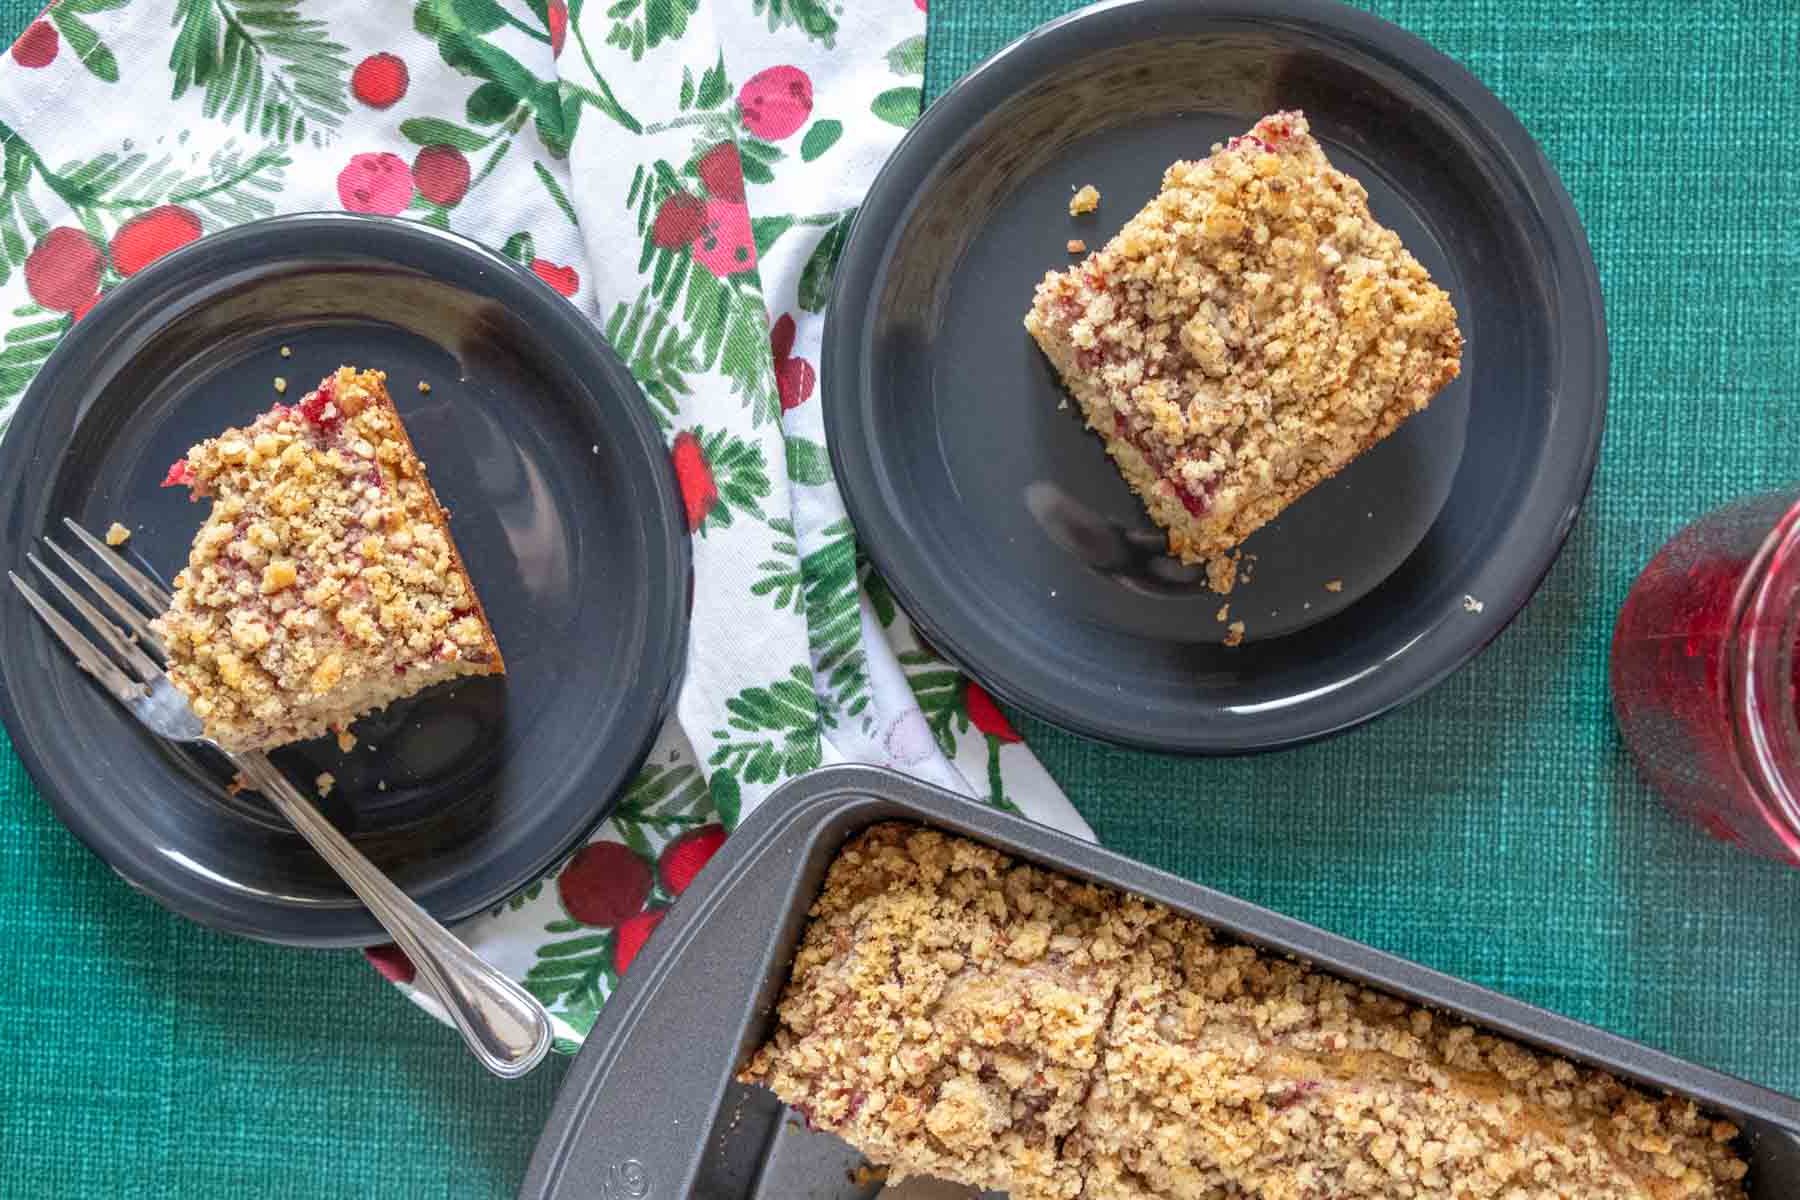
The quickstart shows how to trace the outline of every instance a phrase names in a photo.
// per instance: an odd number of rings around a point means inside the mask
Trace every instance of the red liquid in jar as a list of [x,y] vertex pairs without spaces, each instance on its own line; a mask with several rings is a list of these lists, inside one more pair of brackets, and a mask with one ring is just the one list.
[[[1800,731],[1794,727],[1794,701],[1800,690],[1794,648],[1795,579],[1800,579],[1800,558],[1787,553],[1796,495],[1783,494],[1742,501],[1703,517],[1670,540],[1643,570],[1620,612],[1613,639],[1612,683],[1615,712],[1624,738],[1643,775],[1670,808],[1715,836],[1762,855],[1800,866],[1800,828],[1782,801],[1784,770],[1800,759]],[[1766,685],[1771,670],[1780,670],[1778,688]]]

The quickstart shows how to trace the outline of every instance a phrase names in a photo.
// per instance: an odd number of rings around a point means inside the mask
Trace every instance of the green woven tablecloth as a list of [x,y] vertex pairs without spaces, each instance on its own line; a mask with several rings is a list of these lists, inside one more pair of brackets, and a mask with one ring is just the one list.
[[[1468,66],[1516,110],[1559,168],[1588,226],[1606,291],[1614,366],[1609,432],[1592,501],[1538,599],[1489,652],[1422,701],[1366,730],[1305,750],[1243,761],[1179,761],[1098,747],[1022,721],[1029,740],[1109,846],[1334,930],[1777,1088],[1800,1092],[1800,875],[1716,847],[1667,818],[1633,778],[1606,713],[1605,660],[1610,621],[1636,569],[1684,519],[1726,499],[1795,478],[1800,342],[1793,328],[1800,291],[1800,4],[1566,0],[1386,0],[1366,6],[1420,34]],[[356,955],[285,951],[223,938],[173,918],[130,892],[56,824],[10,753],[0,749],[0,988],[10,1060],[0,1075],[0,1197],[414,1197],[510,1195],[564,1068],[558,1061],[519,1084],[488,1080],[445,1032],[389,991]],[[933,95],[1010,38],[1072,6],[1052,0],[935,0],[926,80]],[[0,0],[0,33],[16,34],[37,6]]]

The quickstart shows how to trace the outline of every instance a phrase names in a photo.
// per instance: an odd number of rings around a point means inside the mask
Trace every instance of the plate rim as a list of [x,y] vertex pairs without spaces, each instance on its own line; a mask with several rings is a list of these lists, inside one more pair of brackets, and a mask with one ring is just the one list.
[[[866,554],[924,638],[954,665],[1002,700],[1071,734],[1120,747],[1189,756],[1230,756],[1298,747],[1355,729],[1417,699],[1478,656],[1520,615],[1560,556],[1594,483],[1606,423],[1610,358],[1603,290],[1585,227],[1559,174],[1515,113],[1474,74],[1424,39],[1389,21],[1333,0],[1108,0],[1043,23],[1010,42],[956,81],[924,111],[878,172],[850,229],[834,280],[821,350],[821,374],[833,382],[823,395],[828,449],[840,491]],[[906,563],[921,561],[881,498],[879,458],[853,455],[868,443],[862,411],[866,388],[860,345],[876,307],[876,282],[889,262],[888,232],[902,227],[917,187],[997,105],[1016,94],[1037,73],[1032,60],[1088,38],[1088,30],[1153,21],[1213,25],[1221,22],[1313,31],[1350,42],[1457,101],[1456,123],[1480,132],[1531,201],[1548,234],[1549,255],[1568,305],[1560,325],[1558,380],[1589,375],[1585,389],[1557,388],[1564,400],[1585,405],[1586,419],[1564,483],[1548,496],[1541,485],[1522,499],[1499,543],[1524,561],[1484,591],[1485,603],[1431,662],[1347,716],[1314,720],[1295,731],[1259,737],[1253,729],[1196,728],[1185,735],[1146,736],[1125,719],[1111,720],[1024,690],[973,663],[979,658],[937,617],[915,587]],[[1391,679],[1406,670],[1404,662],[1385,674]]]
[[[629,402],[616,406],[629,436],[620,439],[647,452],[652,495],[647,526],[661,527],[663,604],[646,604],[645,662],[660,668],[639,681],[640,695],[625,707],[619,745],[632,744],[615,787],[596,788],[597,800],[521,868],[503,875],[451,909],[427,896],[419,902],[446,925],[481,914],[548,873],[610,815],[650,751],[675,703],[687,659],[693,565],[673,464],[638,383],[587,316],[527,268],[465,235],[404,219],[321,209],[277,215],[233,226],[176,249],[124,280],[63,336],[13,407],[0,447],[0,559],[19,562],[36,533],[18,527],[26,503],[26,458],[46,448],[33,444],[46,406],[84,347],[100,346],[137,328],[145,311],[133,301],[210,253],[246,242],[284,239],[266,260],[328,252],[332,239],[365,238],[375,242],[343,252],[379,259],[386,247],[413,247],[424,253],[447,251],[477,264],[477,275],[498,275],[527,303],[537,328],[550,327],[542,338],[588,360],[576,369]],[[259,941],[300,947],[351,948],[386,943],[392,937],[360,903],[330,907],[284,903],[263,895],[233,903],[175,884],[173,875],[142,869],[146,855],[121,821],[95,820],[67,791],[24,724],[6,666],[14,640],[0,637],[0,724],[40,795],[63,826],[125,882],[171,912],[207,927]],[[255,918],[284,913],[288,923],[278,930]],[[23,637],[39,642],[49,636],[33,621]],[[12,604],[16,594],[8,587],[0,604]],[[395,249],[388,261],[408,271]],[[478,866],[464,876],[479,878]]]

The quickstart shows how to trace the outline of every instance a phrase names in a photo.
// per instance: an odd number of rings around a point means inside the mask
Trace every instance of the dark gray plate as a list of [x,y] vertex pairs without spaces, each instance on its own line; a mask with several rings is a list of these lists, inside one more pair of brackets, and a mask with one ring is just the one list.
[[[1343,730],[1417,696],[1479,651],[1527,601],[1560,548],[1589,486],[1604,421],[1607,351],[1599,284],[1578,218],[1551,168],[1519,122],[1463,68],[1393,25],[1325,0],[1138,0],[1097,6],[1044,26],[990,59],[930,108],[877,178],[840,262],[824,347],[826,415],[837,478],[870,555],[929,639],[1003,698],[1077,733],[1160,750],[1214,754],[1281,747]],[[1230,616],[1247,624],[1245,645],[1221,647],[1220,601],[1197,570],[1177,563],[1019,323],[1043,272],[1069,264],[1068,238],[1099,246],[1154,192],[1169,161],[1198,157],[1269,110],[1303,108],[1334,162],[1366,183],[1376,217],[1394,229],[1456,300],[1467,341],[1462,377],[1397,433],[1246,542],[1255,571],[1230,597]],[[1072,220],[1066,198],[1083,182],[1103,192],[1100,212]]]
[[[37,378],[0,445],[0,566],[29,574],[23,553],[66,514],[95,531],[118,519],[135,530],[127,551],[166,579],[181,563],[204,511],[158,481],[192,443],[275,403],[274,376],[290,380],[289,401],[343,361],[382,369],[450,519],[507,661],[508,675],[434,689],[357,723],[360,745],[343,755],[328,738],[275,755],[296,779],[337,776],[326,811],[373,860],[439,919],[456,920],[493,904],[548,869],[602,818],[648,748],[671,702],[684,648],[690,566],[676,483],[661,439],[634,381],[581,314],[527,271],[466,240],[413,223],[321,213],[255,223],[200,241],[130,278],[70,331]],[[237,933],[298,944],[368,944],[386,936],[329,870],[256,796],[229,796],[220,759],[157,742],[92,684],[6,587],[0,597],[0,710],[16,749],[64,823],[129,881],[179,913]]]

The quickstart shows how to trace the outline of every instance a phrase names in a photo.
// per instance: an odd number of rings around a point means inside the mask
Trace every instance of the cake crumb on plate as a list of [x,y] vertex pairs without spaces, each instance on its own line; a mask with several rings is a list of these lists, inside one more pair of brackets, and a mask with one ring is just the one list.
[[417,384],[417,390],[422,394],[428,394],[432,391],[430,383],[424,380],[420,380]]
[[279,394],[285,394],[288,385],[285,377],[277,376],[273,380],[273,386],[275,391]]
[[115,520],[110,525],[105,534],[105,543],[110,546],[118,546],[127,541],[131,536],[131,530]]
[[335,777],[329,772],[322,772],[315,778],[315,785],[320,799],[328,798],[336,782]]
[[859,1188],[869,1188],[886,1182],[889,1172],[886,1166],[869,1163],[865,1163],[848,1172],[848,1178],[853,1185]]
[[1466,612],[1473,613],[1479,613],[1483,611],[1485,607],[1484,602],[1470,595],[1465,595],[1463,599],[1463,607]]
[[292,352],[290,346],[284,345],[280,347],[279,352],[281,357],[286,358],[291,357]]
[[1206,561],[1207,586],[1218,595],[1230,595],[1237,581],[1239,566],[1239,559],[1237,555],[1215,555]]
[[1239,645],[1243,642],[1246,630],[1245,622],[1238,620],[1230,623],[1227,627],[1227,633],[1222,644],[1227,647],[1234,647]]
[[336,733],[337,745],[341,753],[348,753],[357,745],[357,737],[347,729],[339,729]]
[[1074,254],[1085,253],[1087,249],[1085,241],[1081,239],[1069,239],[1066,244],[1066,249],[1069,253]]
[[1339,593],[1343,591],[1344,584],[1342,579],[1335,579],[1325,583],[1324,587],[1326,591],[1334,593]]
[[1224,623],[1228,620],[1230,607],[1229,602],[1221,605],[1216,614],[1214,619],[1219,623]]
[[1071,198],[1069,202],[1069,212],[1071,216],[1079,215],[1095,211],[1099,206],[1101,197],[1099,192],[1091,183],[1080,187]]

